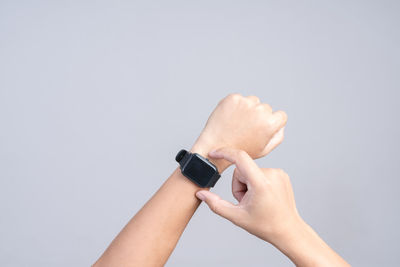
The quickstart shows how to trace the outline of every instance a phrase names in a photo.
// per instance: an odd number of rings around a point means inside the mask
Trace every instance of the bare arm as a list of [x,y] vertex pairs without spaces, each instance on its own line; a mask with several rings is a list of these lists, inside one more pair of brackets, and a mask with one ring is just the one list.
[[272,244],[292,260],[296,266],[310,267],[315,266],[350,266],[321,239],[302,219],[297,211],[294,197],[289,177],[285,172],[279,169],[260,169],[245,151],[228,148],[222,148],[210,154],[211,157],[227,159],[236,165],[232,182],[232,193],[239,203],[235,205],[222,199],[214,193],[202,190],[197,192],[197,196],[206,202],[213,211],[260,238]]
[[[149,201],[144,206],[129,222],[110,245],[94,266],[98,267],[105,266],[109,267],[118,266],[163,266],[172,252],[187,224],[201,202],[195,197],[195,193],[200,189],[181,174],[180,170],[176,169]],[[206,157],[210,151],[221,147],[228,146],[245,150],[254,158],[258,158],[267,154],[283,140],[283,128],[286,122],[286,115],[283,111],[272,112],[270,105],[260,103],[255,96],[245,97],[235,94],[227,97],[221,101],[210,116],[205,127],[191,150]],[[223,159],[213,160],[221,173],[232,163]]]

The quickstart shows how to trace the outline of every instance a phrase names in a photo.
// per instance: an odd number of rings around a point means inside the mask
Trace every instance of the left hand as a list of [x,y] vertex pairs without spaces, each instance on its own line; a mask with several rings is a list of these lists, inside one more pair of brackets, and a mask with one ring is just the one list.
[[[273,112],[271,107],[268,104],[260,103],[259,97],[253,96],[244,97],[238,94],[231,94],[220,101],[215,109],[210,116],[202,132],[192,148],[191,151],[207,156],[210,151],[223,147],[229,147],[246,151],[252,158],[258,158],[266,155],[282,142],[284,137],[284,129],[287,119],[286,113],[282,111],[277,111]],[[225,160],[221,159],[219,160],[212,160],[217,166],[221,174],[231,163]]]

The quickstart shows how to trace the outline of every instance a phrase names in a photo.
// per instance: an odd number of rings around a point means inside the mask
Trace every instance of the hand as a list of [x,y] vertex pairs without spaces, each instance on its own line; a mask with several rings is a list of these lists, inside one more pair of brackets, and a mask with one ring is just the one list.
[[[283,127],[285,126],[287,120],[287,116],[285,112],[281,111],[272,112],[272,108],[267,104],[260,103],[260,100],[255,96],[244,97],[238,94],[231,94],[221,100],[210,116],[202,132],[190,151],[206,156],[211,151],[223,147],[230,147],[246,151],[252,158],[258,158],[266,155],[282,142],[284,135]],[[221,173],[231,164],[227,161],[221,160],[213,160]]]
[[212,152],[208,155],[213,158],[223,158],[236,165],[233,176],[232,185],[232,191],[233,195],[239,203],[236,205],[222,199],[214,193],[204,190],[198,191],[196,195],[200,199],[205,201],[212,211],[221,216],[231,221],[238,226],[242,228],[264,240],[273,244],[293,229],[301,224],[301,219],[297,211],[295,203],[294,196],[288,175],[283,171],[279,169],[260,169],[247,153],[243,151],[230,148],[224,148]]
[[280,169],[260,169],[246,152],[230,148],[223,148],[209,153],[212,158],[222,158],[236,165],[232,182],[232,193],[239,203],[235,205],[206,190],[197,191],[196,196],[207,204],[213,212],[229,220],[247,231],[272,244],[291,259],[296,266],[351,266],[331,249],[301,218],[297,211],[292,188],[288,175]]

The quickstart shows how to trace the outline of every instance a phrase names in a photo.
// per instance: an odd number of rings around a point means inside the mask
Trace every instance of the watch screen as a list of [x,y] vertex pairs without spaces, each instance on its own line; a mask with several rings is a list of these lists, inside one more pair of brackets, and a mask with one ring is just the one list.
[[210,165],[195,154],[189,161],[185,167],[185,172],[189,177],[193,179],[201,186],[206,186],[209,181],[214,174],[215,173],[215,169]]

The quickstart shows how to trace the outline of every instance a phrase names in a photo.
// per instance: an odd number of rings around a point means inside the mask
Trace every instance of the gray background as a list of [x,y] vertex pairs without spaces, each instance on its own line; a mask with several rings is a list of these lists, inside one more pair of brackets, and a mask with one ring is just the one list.
[[[257,161],[261,166],[284,168],[291,176],[300,213],[333,248],[355,266],[398,266],[400,262],[399,245],[399,133],[400,5],[398,1],[64,1],[0,1],[0,266],[90,266],[129,219],[158,188],[175,167],[174,157],[179,148],[191,146],[218,100],[232,92],[256,95],[275,108],[287,111],[289,119],[284,143],[266,158]],[[277,250],[213,214],[202,204],[187,228],[167,266],[291,266],[290,262]],[[214,190],[230,200],[230,169]]]

